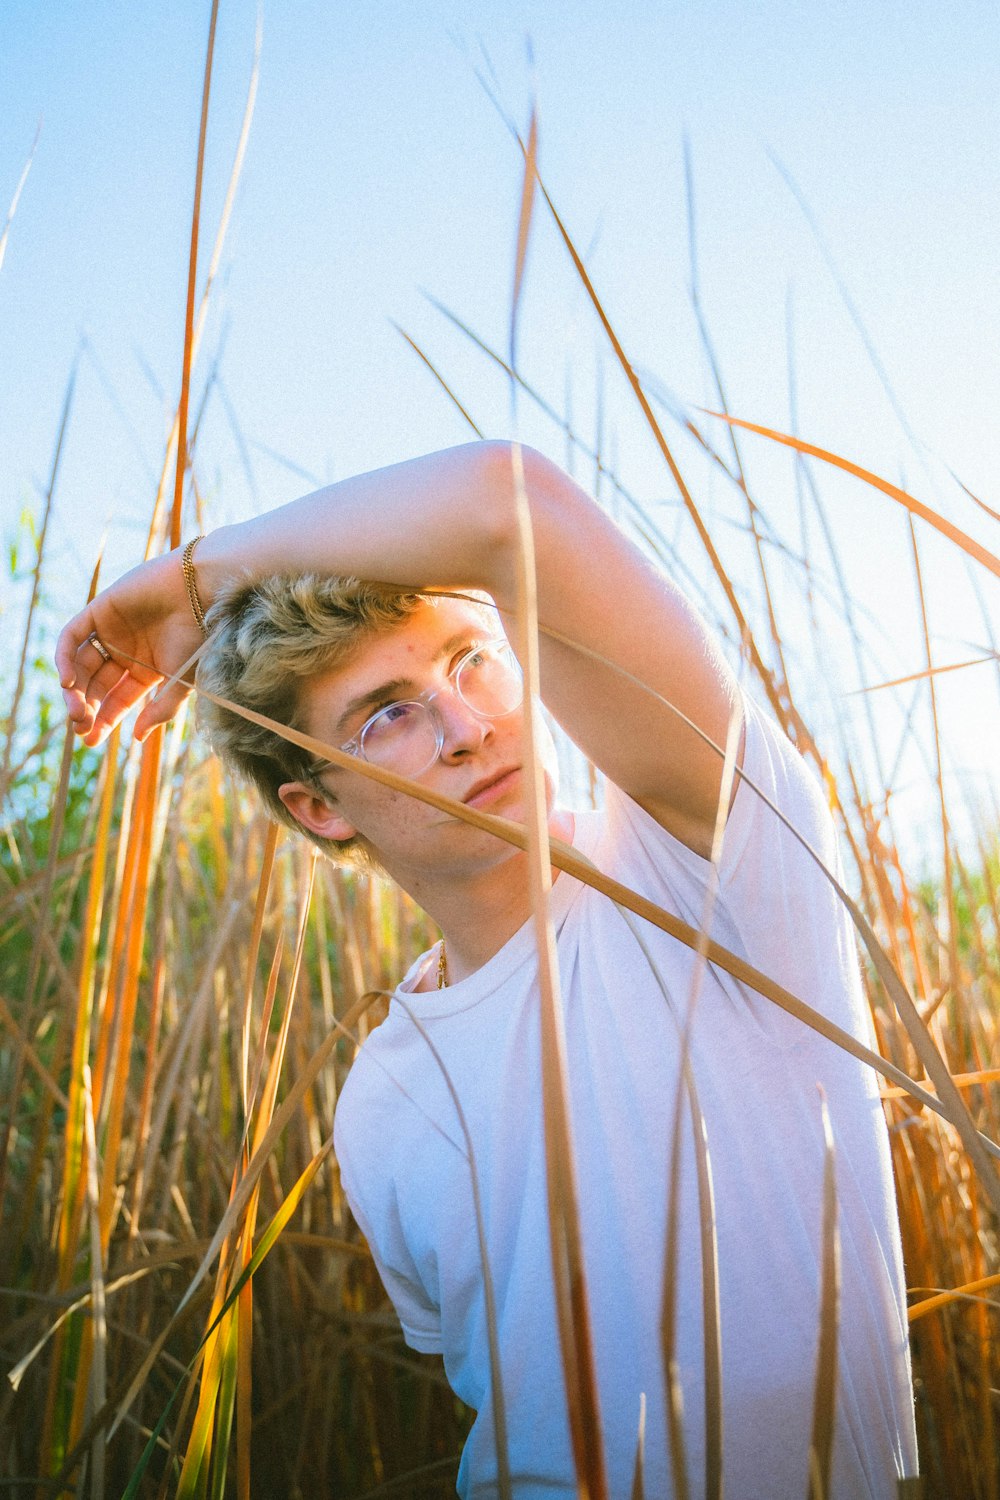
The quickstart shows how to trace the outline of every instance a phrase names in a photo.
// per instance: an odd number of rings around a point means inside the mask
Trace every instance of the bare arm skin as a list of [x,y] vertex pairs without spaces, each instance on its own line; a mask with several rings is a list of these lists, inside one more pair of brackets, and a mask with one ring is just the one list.
[[[486,589],[508,616],[516,604],[516,516],[511,444],[486,441],[454,448],[337,483],[249,521],[207,534],[195,555],[199,591],[206,608],[221,585],[235,575],[326,571],[418,587]],[[537,452],[523,449],[525,483],[535,540],[540,621],[616,662],[669,700],[718,743],[725,744],[730,715],[739,711],[735,684],[709,632],[686,599],[567,475]],[[701,854],[708,853],[720,787],[722,759],[668,709],[609,668],[545,636],[541,639],[542,698],[569,735],[599,767],[677,837]],[[184,589],[178,552],[134,568],[70,621],[59,637],[56,660],[70,717],[88,745],[100,744],[129,709],[187,660],[201,641]],[[140,737],[175,714],[186,692],[180,687],[145,704],[135,726]],[[86,640],[92,630],[114,649],[150,664],[154,672],[103,663]]]

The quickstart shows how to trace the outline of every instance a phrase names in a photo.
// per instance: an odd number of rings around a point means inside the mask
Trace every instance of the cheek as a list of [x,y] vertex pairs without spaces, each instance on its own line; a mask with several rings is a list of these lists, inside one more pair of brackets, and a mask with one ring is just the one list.
[[349,806],[345,798],[344,810],[364,836],[376,843],[405,839],[408,833],[420,830],[432,820],[442,818],[440,812],[415,798],[401,792],[376,789],[376,795],[362,793],[354,797]]
[[540,717],[540,730],[539,753],[543,769],[551,780],[554,790],[558,789],[559,776],[558,767],[558,757],[554,738],[544,718]]

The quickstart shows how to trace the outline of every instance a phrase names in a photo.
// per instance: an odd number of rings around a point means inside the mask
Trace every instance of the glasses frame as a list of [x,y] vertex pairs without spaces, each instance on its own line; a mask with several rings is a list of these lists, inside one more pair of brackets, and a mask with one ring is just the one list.
[[[522,671],[508,639],[502,635],[487,639],[469,648],[448,672],[447,677],[464,706],[477,718],[487,720],[506,718],[522,706],[524,700]],[[466,663],[477,654],[492,647],[502,647],[508,651],[521,689],[517,702],[509,709],[499,713],[485,713],[468,701],[462,692],[458,679]],[[413,779],[426,773],[439,759],[443,749],[445,737],[445,726],[441,714],[434,701],[444,691],[443,687],[387,703],[371,714],[354,736],[338,749],[372,765],[379,762],[369,760],[364,747],[365,738],[372,725],[383,715],[393,709],[414,704],[427,709],[435,735],[435,750],[432,756],[422,768],[407,774]],[[312,768],[310,775],[315,779],[334,763],[325,761]]]

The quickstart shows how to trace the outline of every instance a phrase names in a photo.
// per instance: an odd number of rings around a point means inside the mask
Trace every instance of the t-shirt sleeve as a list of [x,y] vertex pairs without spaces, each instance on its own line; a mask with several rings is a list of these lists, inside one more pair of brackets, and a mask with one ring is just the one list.
[[[440,1311],[426,1292],[406,1242],[390,1172],[384,1171],[370,1143],[383,1141],[376,1119],[357,1108],[356,1089],[349,1087],[362,1060],[358,1059],[342,1094],[335,1117],[334,1146],[343,1188],[353,1215],[366,1240],[382,1282],[398,1316],[406,1343],[418,1352],[441,1353],[442,1349]],[[357,1139],[363,1127],[363,1139]]]
[[[744,699],[746,734],[743,771],[725,829],[714,908],[709,915],[709,935],[866,1044],[871,1043],[871,1027],[861,989],[856,940],[850,916],[823,867],[843,883],[836,829],[818,778],[778,726],[752,700]],[[642,883],[636,887],[697,928],[703,924],[711,864],[675,838],[619,789],[608,786],[608,813],[619,847],[632,850],[631,871]],[[797,1045],[815,1033],[755,991],[741,985],[746,1005],[765,1032],[784,1045]]]

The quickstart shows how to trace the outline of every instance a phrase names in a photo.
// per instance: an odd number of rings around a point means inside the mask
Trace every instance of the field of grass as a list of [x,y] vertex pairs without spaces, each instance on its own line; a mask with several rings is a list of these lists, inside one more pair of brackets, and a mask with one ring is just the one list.
[[[435,935],[408,899],[376,881],[331,867],[255,813],[224,778],[182,717],[141,746],[116,734],[102,752],[75,752],[54,703],[55,683],[36,662],[45,630],[46,510],[20,541],[19,568],[35,589],[21,641],[6,639],[0,885],[0,1492],[14,1495],[360,1496],[451,1494],[467,1420],[434,1361],[408,1351],[340,1190],[330,1139],[336,1098],[358,1044],[385,1013],[382,992]],[[774,537],[744,475],[739,449],[685,418],[685,439],[698,441],[745,499],[745,559],[738,570],[681,471],[661,414],[618,340],[570,238],[535,180],[532,138],[528,140],[514,311],[532,211],[549,213],[681,505],[690,536],[716,582],[714,624],[739,647],[747,689],[763,699],[822,777],[842,834],[879,1050],[903,1233],[925,1498],[999,1500],[997,1332],[1000,1099],[1000,825],[980,819],[976,839],[958,841],[942,763],[931,630],[924,628],[912,644],[934,712],[926,750],[944,864],[931,880],[893,836],[893,774],[877,786],[834,735],[817,732],[803,649],[784,620],[790,571],[821,658],[824,638],[813,594],[823,585],[869,676],[861,617],[872,602],[856,596],[829,548],[786,569],[781,592],[772,588],[775,553],[797,558],[795,539]],[[176,542],[196,501],[197,456],[187,407],[200,326],[193,252],[182,393],[150,514],[149,553]],[[995,590],[998,558],[931,509],[875,475],[858,477],[908,513],[917,580],[926,548],[956,549]],[[605,461],[555,414],[629,524],[670,569],[677,555]],[[822,480],[840,461],[798,444],[816,518],[823,521]],[[575,1420],[587,1408],[587,1368],[566,1370]],[[817,1433],[833,1387],[820,1358]],[[562,1090],[554,1065],[545,1080],[557,1123]],[[833,1279],[824,1286],[827,1332],[838,1314]],[[522,404],[542,401],[509,370]],[[565,1204],[567,1245],[567,1279],[576,1227]],[[528,841],[539,882],[545,862],[534,835]],[[814,1495],[825,1493],[820,1439]],[[554,1127],[552,1153],[569,1149]]]

